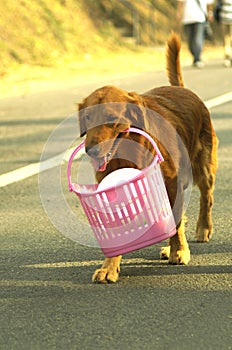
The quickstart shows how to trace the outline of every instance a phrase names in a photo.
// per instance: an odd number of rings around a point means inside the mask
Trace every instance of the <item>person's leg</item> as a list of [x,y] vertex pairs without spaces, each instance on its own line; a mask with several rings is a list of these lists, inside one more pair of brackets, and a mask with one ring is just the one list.
[[186,33],[187,41],[189,50],[193,56],[194,54],[192,48],[192,41],[194,30],[194,24],[186,24],[185,26],[184,24],[185,35]]
[[192,42],[192,48],[194,55],[194,64],[200,62],[201,62],[201,54],[203,49],[204,39],[204,31],[205,23],[195,23],[194,26],[194,30]]
[[224,66],[229,67],[231,66],[232,53],[231,46],[231,28],[230,24],[226,24],[222,23],[223,42],[224,48]]
[[229,24],[230,32],[230,48],[232,54],[232,23]]
[[230,54],[231,66],[232,64],[232,23],[229,24],[229,29],[230,43]]
[[193,64],[197,66],[199,65],[200,66],[202,49],[203,49],[204,39],[204,28],[205,24],[203,23],[194,23],[186,25],[185,26],[185,31],[188,39],[188,43],[189,49],[191,53],[193,56]]

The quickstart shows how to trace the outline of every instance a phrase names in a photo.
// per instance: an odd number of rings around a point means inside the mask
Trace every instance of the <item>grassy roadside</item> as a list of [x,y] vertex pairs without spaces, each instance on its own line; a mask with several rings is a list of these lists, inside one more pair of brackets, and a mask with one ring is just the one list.
[[[167,1],[155,0],[154,13],[139,0],[134,0],[133,3],[139,12],[139,17],[141,40],[141,46],[136,46],[132,39],[133,16],[130,9],[125,7],[121,1],[115,0],[39,0],[35,1],[27,0],[9,0],[0,2],[0,98],[21,95],[25,95],[39,91],[60,89],[66,86],[95,81],[107,77],[127,76],[140,72],[149,72],[165,69],[165,55],[164,44],[169,33],[176,25],[175,15],[176,7],[176,0]],[[205,61],[221,56],[222,49],[214,46],[205,49]],[[191,64],[191,58],[184,42],[182,54],[182,65]],[[154,33],[149,26],[152,17],[155,21]],[[153,39],[153,47],[149,46],[149,39],[152,33]]]
[[[9,0],[0,2],[0,98],[20,94],[24,94],[58,85],[62,82],[66,84],[72,78],[82,78],[91,79],[97,75],[128,71],[128,66],[134,66],[130,69],[137,71],[139,65],[133,57],[139,54],[138,61],[149,63],[150,59],[136,46],[132,38],[133,16],[130,8],[118,0],[39,0],[35,1],[27,0]],[[155,31],[156,41],[159,45],[165,41],[165,37],[170,28],[170,18],[174,10],[174,5],[168,5],[162,0],[158,0],[152,17],[156,16],[156,26]],[[138,11],[142,43],[146,43],[151,32],[148,31],[151,15],[149,7],[139,0],[132,1]]]

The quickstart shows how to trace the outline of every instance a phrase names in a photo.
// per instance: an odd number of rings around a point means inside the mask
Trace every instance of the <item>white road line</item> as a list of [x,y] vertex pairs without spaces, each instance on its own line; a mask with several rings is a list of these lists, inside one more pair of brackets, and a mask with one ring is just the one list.
[[232,92],[229,92],[224,94],[211,99],[207,101],[205,101],[205,104],[209,110],[210,109],[213,108],[228,102],[232,101]]
[[[59,165],[64,160],[68,160],[70,155],[74,148],[73,148],[68,151],[66,155],[63,153],[56,156],[45,161],[39,163],[35,163],[25,166],[7,173],[0,175],[0,187],[4,187],[10,184],[20,181],[37,174],[40,172],[45,171]],[[205,105],[210,109],[231,101],[232,101],[232,92],[229,92],[211,99],[207,101],[205,101]],[[82,150],[78,158],[83,154],[84,150]]]
[[4,174],[0,176],[0,187],[3,187],[15,182],[22,180],[39,173],[41,171],[46,170],[50,168],[52,168],[56,166],[60,163],[60,156],[57,156],[41,163],[33,163],[29,165],[12,171]]
[[[68,161],[69,158],[74,149],[74,146],[73,148],[67,151],[49,159],[45,161],[37,163],[33,163],[24,167],[20,168],[4,174],[0,175],[0,187],[4,187],[10,184],[20,181],[37,174],[40,172],[42,172],[62,164],[63,161]],[[79,151],[79,155],[76,159],[80,158],[83,154],[84,153],[84,149]]]
[[[89,261],[71,261],[73,262],[62,261],[53,263],[49,262],[50,263],[45,263],[25,265],[21,265],[20,267],[23,268],[36,269],[59,268],[82,267],[86,267],[97,266],[102,264],[102,260],[91,260]],[[153,267],[157,264],[157,260],[154,260],[142,258],[131,258],[129,259],[123,258],[121,264],[128,267],[132,266],[135,268],[150,267],[155,268]],[[228,265],[228,260],[226,254],[227,253],[220,253],[220,260],[218,256],[218,261],[214,261],[214,265]],[[208,265],[208,261],[202,257],[201,257],[201,263],[202,267],[206,262]],[[159,261],[159,265],[167,264],[165,260],[161,261]],[[208,256],[211,254],[207,254]]]
[[[22,268],[41,268],[39,269],[48,268],[59,268],[80,267],[87,267],[100,265],[102,264],[102,260],[91,260],[89,261],[78,261],[68,262],[66,261],[62,262],[50,263],[46,263],[27,265],[21,265]],[[152,260],[141,258],[135,258],[127,259],[123,258],[121,265],[130,265],[139,264],[141,267],[141,264],[145,264],[146,266],[150,264],[154,264],[154,260]]]

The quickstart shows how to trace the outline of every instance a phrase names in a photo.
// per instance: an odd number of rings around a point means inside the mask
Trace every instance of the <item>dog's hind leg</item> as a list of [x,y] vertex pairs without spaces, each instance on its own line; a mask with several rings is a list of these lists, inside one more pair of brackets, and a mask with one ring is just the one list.
[[215,179],[215,174],[210,173],[210,169],[205,168],[202,176],[198,186],[200,190],[200,207],[198,220],[196,230],[196,237],[197,241],[202,242],[207,242],[212,236],[213,231],[212,214],[212,208],[214,200],[213,194]]
[[105,259],[101,268],[96,270],[94,274],[93,273],[92,281],[98,283],[114,283],[118,281],[120,270],[120,264],[122,256],[115,256],[117,257],[107,258]]
[[199,188],[200,192],[200,207],[198,220],[196,230],[196,237],[197,241],[202,242],[207,242],[211,237],[213,232],[212,213],[212,208],[214,201],[213,193],[214,189],[216,175],[217,163],[217,144],[218,142],[215,134],[212,131],[212,143],[210,148],[203,148],[199,158],[199,166],[195,170],[196,174],[194,174],[194,180]]

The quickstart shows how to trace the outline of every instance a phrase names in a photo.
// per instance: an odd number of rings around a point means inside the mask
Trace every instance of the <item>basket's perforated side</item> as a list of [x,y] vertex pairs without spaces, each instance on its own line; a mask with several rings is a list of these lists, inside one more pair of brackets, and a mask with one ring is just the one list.
[[[154,239],[157,243],[156,233],[164,239],[170,235],[170,230],[173,231],[173,217],[163,178],[159,164],[155,164],[152,167],[144,171],[142,175],[129,183],[124,184],[114,189],[107,189],[98,193],[98,192],[89,193],[82,196],[80,191],[78,195],[89,222],[100,245],[104,250],[104,247],[117,247],[133,242],[144,235],[148,230],[153,232]],[[111,197],[112,191],[116,191],[115,199],[112,202]],[[168,220],[171,220],[170,228],[167,227]],[[164,225],[166,232],[161,233],[161,225],[163,230]]]
[[[68,164],[68,172],[69,186],[70,190],[75,192],[79,199],[94,233],[104,254],[109,257],[129,252],[161,241],[175,234],[175,223],[159,163],[164,160],[157,146],[150,136],[141,130],[130,128],[129,131],[140,133],[149,139],[157,153],[151,165],[146,168],[141,170],[141,174],[129,182],[110,188],[98,192],[96,185],[76,185],[71,183],[71,163],[74,157],[77,152],[73,153]],[[79,148],[83,147],[85,143],[82,143]]]

